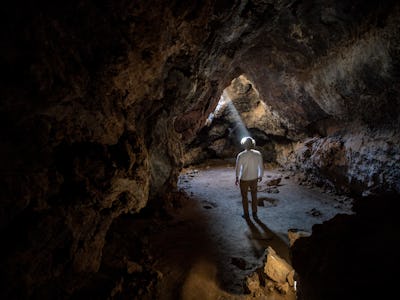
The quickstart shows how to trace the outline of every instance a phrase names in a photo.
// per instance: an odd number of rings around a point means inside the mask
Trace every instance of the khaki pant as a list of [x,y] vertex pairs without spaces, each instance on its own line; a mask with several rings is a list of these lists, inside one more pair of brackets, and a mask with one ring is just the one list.
[[257,179],[253,179],[255,180],[240,180],[240,188],[242,199],[243,210],[245,215],[249,215],[248,204],[248,194],[249,188],[251,193],[252,207],[252,213],[255,214],[257,213],[257,206],[258,202],[257,195]]

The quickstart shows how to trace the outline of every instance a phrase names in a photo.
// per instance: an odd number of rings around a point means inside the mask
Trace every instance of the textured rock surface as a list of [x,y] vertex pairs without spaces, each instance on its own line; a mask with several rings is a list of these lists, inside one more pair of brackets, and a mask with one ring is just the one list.
[[285,299],[296,299],[296,293],[294,289],[294,270],[286,261],[277,254],[273,248],[269,246],[265,252],[265,258],[263,263],[263,267],[256,269],[256,271],[249,275],[246,279],[246,287],[250,295],[254,298],[258,299],[269,298],[273,298],[277,297],[276,294],[280,294],[285,295]]
[[313,233],[310,237],[297,239],[291,249],[292,253],[292,264],[299,276],[297,295],[299,300],[340,299],[375,299],[383,297],[384,287],[397,285],[396,268],[398,262],[397,245],[399,241],[398,229],[399,223],[397,214],[399,207],[398,197],[391,195],[378,196],[371,196],[360,199],[356,202],[355,209],[356,215],[351,217],[347,215],[339,215],[328,221],[313,227]]
[[[284,138],[296,141],[311,133],[319,133],[324,138],[314,144],[319,156],[324,157],[323,151],[334,149],[338,155],[329,161],[339,166],[322,165],[314,160],[305,162],[305,167],[335,183],[357,183],[357,191],[398,188],[398,146],[399,106],[399,8],[396,1],[241,1],[121,1],[117,2],[82,0],[55,4],[49,1],[17,1],[4,4],[2,12],[1,82],[0,131],[1,197],[0,220],[1,232],[4,237],[0,265],[4,279],[1,293],[8,299],[67,297],[84,284],[84,277],[99,270],[106,235],[113,220],[126,213],[136,213],[150,203],[161,207],[167,192],[174,189],[179,171],[184,161],[183,149],[194,141],[209,115],[215,108],[224,88],[243,73],[251,82],[273,118],[254,132],[260,135],[284,133]],[[218,151],[226,148],[223,141],[215,140],[212,149]],[[359,133],[346,132],[354,122],[358,123]],[[248,111],[248,121],[257,126],[253,112]],[[284,143],[279,153],[290,153]],[[329,141],[330,147],[322,147],[323,141]],[[368,141],[354,143],[365,136]],[[329,137],[333,131],[340,137]]]
[[358,195],[367,195],[373,193],[377,194],[388,191],[400,192],[400,166],[396,162],[400,157],[400,141],[397,129],[388,131],[384,130],[374,131],[352,127],[342,136],[338,135],[322,138],[314,138],[297,145],[292,153],[295,157],[294,168],[303,170],[305,174],[313,180],[320,184],[326,184],[339,190],[352,193]]

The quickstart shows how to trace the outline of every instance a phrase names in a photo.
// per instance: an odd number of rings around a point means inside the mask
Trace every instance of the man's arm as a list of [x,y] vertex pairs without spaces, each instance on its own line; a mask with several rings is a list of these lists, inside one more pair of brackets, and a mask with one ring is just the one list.
[[258,166],[259,170],[258,170],[259,172],[258,177],[258,181],[261,182],[264,172],[264,168],[263,159],[261,153],[260,153],[259,157]]
[[239,181],[240,170],[241,168],[240,157],[240,153],[237,157],[236,162],[235,171],[236,177],[235,181],[235,185],[238,185]]

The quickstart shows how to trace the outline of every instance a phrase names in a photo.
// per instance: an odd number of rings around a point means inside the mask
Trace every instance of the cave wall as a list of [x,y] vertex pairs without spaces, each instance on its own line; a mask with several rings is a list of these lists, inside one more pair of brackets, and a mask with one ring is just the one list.
[[301,300],[340,299],[378,299],[383,297],[384,287],[397,285],[397,278],[394,269],[399,257],[395,246],[399,241],[399,236],[396,232],[400,224],[397,214],[399,207],[398,195],[389,193],[383,193],[377,196],[371,195],[356,198],[354,208],[355,215],[340,214],[321,224],[314,225],[311,237],[297,239],[291,248],[292,264],[298,274],[297,281],[297,299]]
[[[303,1],[280,12],[278,26],[274,23],[265,26],[259,34],[258,42],[240,57],[240,63],[249,79],[254,83],[256,88],[269,104],[291,123],[289,136],[296,134],[296,128],[304,128],[311,122],[331,117],[345,121],[360,120],[374,127],[398,121],[398,60],[397,55],[399,47],[398,26],[398,7],[392,7],[394,2],[388,1],[377,3],[372,1],[347,3],[339,1],[326,1],[322,7],[315,1]],[[269,55],[263,55],[267,48]]]
[[[83,285],[85,276],[98,270],[108,229],[113,220],[126,213],[136,214],[151,201],[161,206],[166,192],[174,188],[181,167],[184,147],[193,141],[209,115],[214,109],[224,88],[237,76],[246,74],[271,110],[284,121],[285,134],[294,141],[305,135],[305,128],[335,121],[350,123],[356,120],[373,129],[384,126],[391,132],[398,124],[399,111],[398,8],[395,1],[352,1],[196,1],[189,3],[178,1],[94,1],[86,0],[58,3],[43,1],[15,1],[3,6],[1,13],[4,25],[0,29],[2,43],[0,61],[2,68],[0,120],[1,144],[1,192],[0,229],[5,238],[1,256],[2,282],[1,293],[7,298],[51,298],[51,293],[60,293],[68,296]],[[355,169],[359,161],[351,160],[351,168]]]
[[364,196],[383,193],[388,191],[399,193],[400,172],[397,161],[400,156],[399,139],[399,132],[395,130],[382,129],[378,130],[365,129],[364,127],[353,124],[353,127],[347,129],[343,135],[336,134],[329,137],[313,138],[294,144],[286,162],[287,166],[293,170],[300,170],[304,173],[306,178],[312,182],[329,187],[340,193],[350,194],[354,196]]
[[122,1],[115,3],[108,1],[74,1],[58,4],[47,1],[16,1],[5,6],[2,15],[5,24],[0,31],[3,43],[1,59],[2,71],[1,140],[1,230],[5,237],[1,260],[2,280],[1,293],[7,298],[52,298],[49,287],[54,287],[64,295],[69,295],[84,284],[86,275],[99,270],[106,234],[113,220],[123,214],[136,213],[146,206],[151,197],[161,206],[163,192],[174,187],[181,163],[181,147],[183,140],[195,134],[197,125],[213,106],[212,97],[229,73],[216,75],[221,69],[230,70],[223,62],[207,67],[208,53],[213,52],[217,58],[220,54],[209,24],[213,15],[216,26],[229,11],[216,16],[209,2],[188,4],[178,2]]

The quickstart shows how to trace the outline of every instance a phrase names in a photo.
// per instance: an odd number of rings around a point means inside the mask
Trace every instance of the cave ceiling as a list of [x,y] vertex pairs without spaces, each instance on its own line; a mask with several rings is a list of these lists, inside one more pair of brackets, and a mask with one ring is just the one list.
[[[108,124],[104,128],[91,132],[91,139],[114,144],[126,124],[132,128],[145,127],[163,114],[174,120],[174,128],[186,138],[192,138],[216,104],[224,88],[237,76],[244,74],[254,83],[262,98],[286,121],[289,132],[294,136],[311,122],[330,117],[347,121],[357,119],[373,125],[395,119],[399,113],[390,109],[398,99],[397,54],[399,48],[397,8],[395,1],[289,1],[207,1],[201,2],[125,1],[115,4],[110,2],[74,1],[68,4],[52,5],[44,1],[26,4],[21,13],[15,3],[5,10],[8,24],[2,31],[6,43],[2,51],[4,70],[8,70],[5,90],[13,94],[4,106],[17,114],[27,110],[46,114],[60,122],[68,123],[69,116],[77,110],[83,126],[92,127],[90,120]],[[62,133],[72,140],[87,139],[74,129]],[[368,105],[378,108],[380,113],[367,109]],[[24,83],[16,79],[19,74],[24,75]],[[97,117],[90,116],[94,110],[100,112]],[[27,103],[27,98],[36,99]]]

